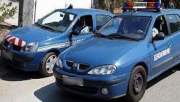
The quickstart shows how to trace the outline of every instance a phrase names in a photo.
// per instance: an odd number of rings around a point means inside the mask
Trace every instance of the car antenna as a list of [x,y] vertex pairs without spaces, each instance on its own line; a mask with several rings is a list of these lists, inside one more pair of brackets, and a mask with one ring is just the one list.
[[[73,5],[71,4],[69,6],[66,4],[65,6],[66,6],[66,9],[65,10],[67,9],[73,9]],[[67,7],[68,6],[68,7]]]

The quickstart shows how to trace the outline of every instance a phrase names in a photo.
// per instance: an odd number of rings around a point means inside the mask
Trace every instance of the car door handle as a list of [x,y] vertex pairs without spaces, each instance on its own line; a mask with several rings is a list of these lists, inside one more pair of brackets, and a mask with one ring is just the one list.
[[168,43],[168,47],[171,47],[171,45],[172,44]]

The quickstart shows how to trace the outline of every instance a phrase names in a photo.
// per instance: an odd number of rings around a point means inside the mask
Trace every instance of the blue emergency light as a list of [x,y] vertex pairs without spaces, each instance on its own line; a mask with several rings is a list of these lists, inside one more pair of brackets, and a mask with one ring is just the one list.
[[73,5],[71,4],[66,8],[69,9],[73,9]]
[[139,9],[152,9],[159,10],[160,12],[161,7],[161,3],[159,2],[125,2],[123,5],[123,10],[131,10],[136,9],[134,10]]

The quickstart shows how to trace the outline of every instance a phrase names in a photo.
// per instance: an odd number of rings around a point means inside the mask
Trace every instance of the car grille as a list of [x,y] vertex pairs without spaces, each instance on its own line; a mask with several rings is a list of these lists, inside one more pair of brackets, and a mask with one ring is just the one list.
[[15,45],[14,45],[12,46],[13,50],[17,51],[21,51],[21,48],[23,48]]
[[[21,51],[21,48],[23,48],[15,45],[12,45],[12,49],[16,51]],[[9,44],[10,46],[10,41],[9,43],[6,39],[4,42],[5,43],[3,43],[6,48],[8,47]]]
[[84,70],[90,67],[90,65],[84,64],[79,64],[79,68],[80,70]]
[[[85,70],[89,68],[91,66],[87,64],[78,63],[78,69],[81,70]],[[75,63],[72,61],[66,61],[66,65],[71,68],[73,69]]]
[[6,47],[10,44],[6,39],[3,44],[4,44],[5,48]]
[[66,65],[71,68],[73,68],[73,62],[71,61],[66,61]]

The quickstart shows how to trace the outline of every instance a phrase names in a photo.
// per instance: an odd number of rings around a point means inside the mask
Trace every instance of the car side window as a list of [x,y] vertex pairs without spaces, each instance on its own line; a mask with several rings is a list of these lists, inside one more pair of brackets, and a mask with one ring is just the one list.
[[96,29],[98,30],[109,21],[112,17],[111,17],[107,15],[96,15]]
[[[167,31],[168,27],[167,29],[167,24],[164,16],[158,16],[160,17],[156,18],[156,20],[154,24],[153,31],[154,34],[153,35],[154,36],[159,33],[161,32],[166,36],[168,36],[168,29]],[[156,33],[154,33],[154,32],[155,32]]]
[[91,15],[86,15],[88,16],[83,16],[78,19],[73,28],[73,32],[74,31],[80,34],[85,34],[93,31],[93,19]]
[[174,15],[176,14],[172,15],[168,15],[166,16],[169,23],[171,29],[171,33],[176,33],[174,32],[180,31],[180,19],[179,15]]

